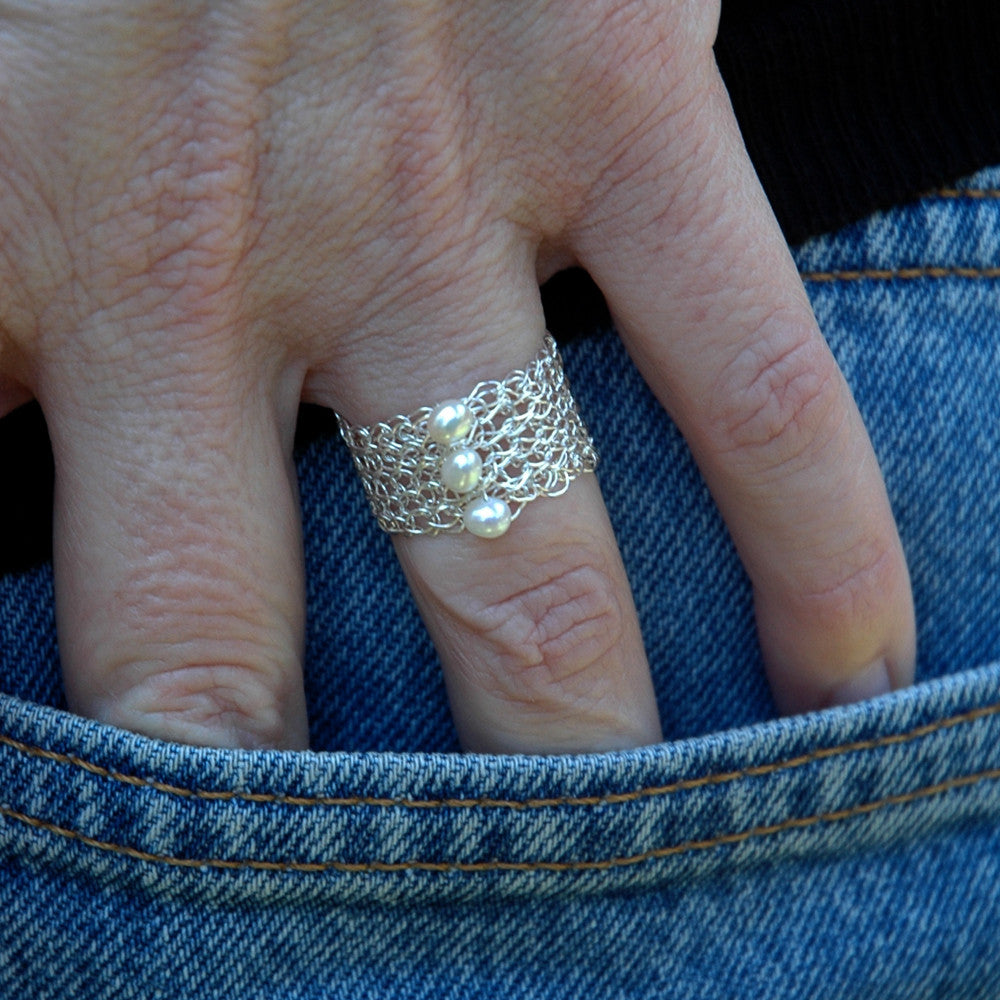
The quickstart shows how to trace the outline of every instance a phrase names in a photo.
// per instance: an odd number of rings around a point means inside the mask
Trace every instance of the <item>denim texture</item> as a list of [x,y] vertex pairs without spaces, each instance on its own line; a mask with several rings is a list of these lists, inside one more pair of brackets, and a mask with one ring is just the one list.
[[344,448],[333,437],[316,440],[298,454],[308,577],[307,687],[313,753],[218,751],[160,743],[73,717],[62,709],[48,567],[0,580],[0,939],[0,998],[622,998],[673,997],[986,998],[1000,996],[1000,543],[1000,167],[795,249],[796,258],[823,329],[854,391],[881,460],[911,569],[921,643],[917,686],[881,699],[789,719],[776,719],[756,647],[749,585],[684,442],[643,385],[610,330],[565,346],[565,367],[602,455],[601,482],[633,585],[668,742],[632,752],[562,757],[497,757],[459,754],[435,657],[384,539],[371,522]]

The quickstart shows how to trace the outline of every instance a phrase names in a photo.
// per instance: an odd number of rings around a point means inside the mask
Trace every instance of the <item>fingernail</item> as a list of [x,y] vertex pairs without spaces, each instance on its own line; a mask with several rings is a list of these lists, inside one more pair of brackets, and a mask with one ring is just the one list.
[[887,694],[893,689],[886,660],[879,659],[848,680],[831,689],[829,696],[829,705],[845,705]]

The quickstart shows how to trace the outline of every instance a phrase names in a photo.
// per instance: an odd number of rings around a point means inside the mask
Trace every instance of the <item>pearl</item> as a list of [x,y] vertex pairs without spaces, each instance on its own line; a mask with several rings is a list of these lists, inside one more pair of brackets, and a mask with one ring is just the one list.
[[504,534],[508,529],[512,520],[510,508],[504,500],[497,498],[486,497],[469,503],[463,510],[463,524],[470,533],[485,539],[496,538]]
[[460,494],[468,493],[480,483],[483,464],[481,457],[475,450],[466,448],[454,451],[448,454],[442,462],[441,479],[445,487],[453,492]]
[[438,444],[447,445],[464,438],[470,431],[473,425],[472,415],[467,405],[459,400],[451,400],[438,405],[432,412],[428,420],[428,436]]

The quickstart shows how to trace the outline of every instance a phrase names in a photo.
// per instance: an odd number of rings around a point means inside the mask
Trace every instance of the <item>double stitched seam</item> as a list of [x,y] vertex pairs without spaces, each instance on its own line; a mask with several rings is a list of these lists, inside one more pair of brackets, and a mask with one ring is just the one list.
[[905,744],[938,732],[1000,714],[1000,702],[921,725],[905,732],[816,749],[788,759],[679,781],[664,785],[646,787],[627,792],[588,796],[564,796],[515,800],[483,797],[473,798],[412,799],[380,797],[337,797],[325,796],[307,797],[235,790],[192,789],[114,771],[80,757],[43,748],[0,734],[0,743],[24,755],[78,768],[101,778],[170,795],[214,801],[233,800],[301,807],[368,807],[426,809],[503,808],[519,810],[561,807],[596,807],[621,804],[714,785],[726,784],[745,778],[762,776],[855,752],[881,749],[890,746]]
[[0,806],[0,814],[39,830],[81,843],[88,847],[128,857],[135,860],[185,868],[254,870],[290,873],[321,873],[329,871],[348,873],[389,873],[411,871],[446,873],[477,873],[503,871],[522,872],[581,872],[614,869],[739,843],[825,823],[833,823],[872,813],[887,807],[903,805],[965,787],[1000,778],[1000,767],[954,778],[905,793],[888,796],[875,801],[835,811],[824,812],[709,838],[656,848],[635,854],[596,860],[564,861],[527,861],[435,862],[414,860],[395,862],[350,862],[336,861],[302,862],[205,858],[195,859],[156,854],[86,836],[79,832]]
[[876,269],[814,271],[802,272],[800,276],[804,282],[821,283],[860,281],[868,280],[883,281],[956,278],[963,279],[1000,279],[1000,266],[980,268],[974,267],[946,267],[922,266],[894,269]]
[[1000,189],[996,188],[973,189],[941,188],[928,193],[927,197],[934,197],[944,199],[975,199],[979,200],[1000,199]]

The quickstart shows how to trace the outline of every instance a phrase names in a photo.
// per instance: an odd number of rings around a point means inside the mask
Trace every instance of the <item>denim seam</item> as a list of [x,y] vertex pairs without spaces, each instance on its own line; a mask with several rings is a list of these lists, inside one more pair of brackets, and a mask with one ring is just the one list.
[[1000,189],[994,188],[972,189],[950,188],[942,188],[928,193],[927,197],[934,197],[946,199],[962,199],[966,198],[975,199],[1000,199]]
[[191,869],[246,869],[287,873],[322,873],[328,871],[363,874],[420,871],[443,873],[477,873],[501,871],[546,872],[567,872],[608,870],[743,842],[824,823],[832,823],[870,814],[890,806],[903,805],[988,781],[1000,779],[1000,767],[957,777],[921,788],[835,811],[828,811],[700,840],[651,849],[637,854],[590,861],[532,861],[436,862],[413,860],[394,862],[346,862],[340,861],[306,862],[272,861],[249,859],[192,859],[157,854],[89,837],[77,831],[1,806],[0,815],[32,827],[96,849],[125,856],[135,860]]
[[412,799],[363,797],[302,797],[231,790],[193,789],[114,771],[86,759],[31,745],[0,733],[0,743],[24,755],[78,768],[98,777],[170,795],[214,801],[244,801],[252,803],[302,807],[366,807],[423,809],[504,808],[517,810],[562,807],[596,807],[623,804],[647,798],[664,797],[675,793],[714,785],[727,784],[746,778],[763,776],[854,752],[875,750],[908,743],[944,730],[1000,714],[1000,702],[918,726],[909,731],[812,750],[793,758],[695,778],[683,779],[666,785],[645,787],[628,792],[589,796],[567,796],[518,800],[479,798]]
[[969,267],[914,266],[905,268],[891,269],[876,268],[852,270],[810,271],[801,273],[800,277],[803,282],[821,283],[848,282],[867,280],[888,281],[902,280],[958,278],[963,279],[1000,279],[1000,266],[983,268]]

